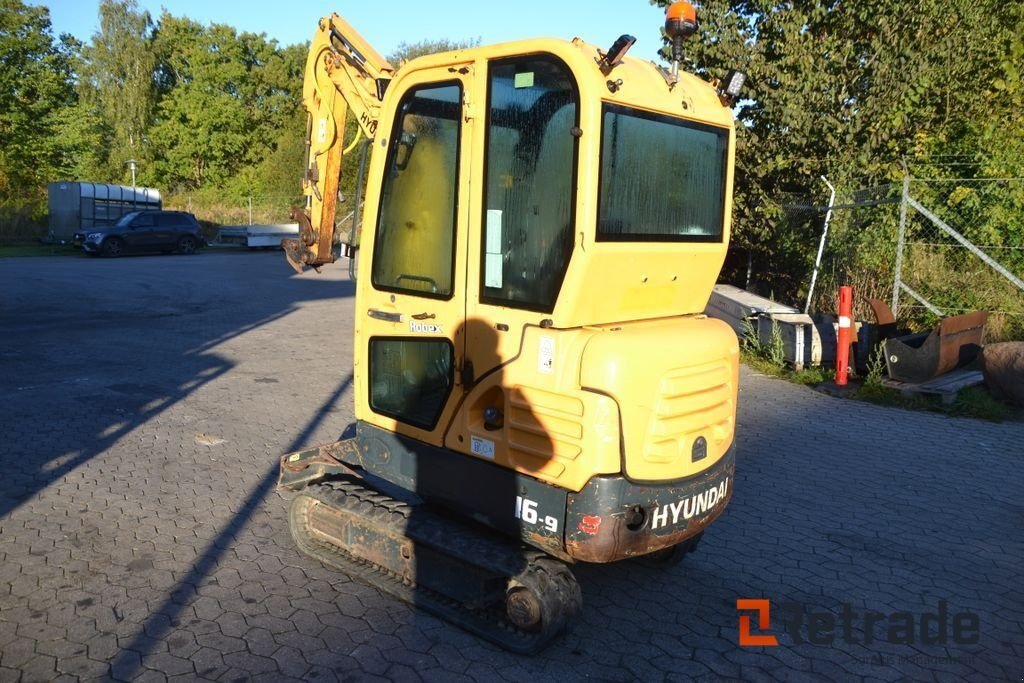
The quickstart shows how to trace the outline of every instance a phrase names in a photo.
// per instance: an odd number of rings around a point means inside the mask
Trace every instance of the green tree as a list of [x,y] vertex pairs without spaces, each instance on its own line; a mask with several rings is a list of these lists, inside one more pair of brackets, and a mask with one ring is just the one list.
[[481,39],[478,37],[474,39],[455,40],[443,39],[425,39],[412,43],[400,42],[393,52],[386,58],[396,68],[400,66],[402,62],[411,60],[421,56],[475,47],[480,45]]
[[100,28],[83,52],[83,61],[80,71],[80,90],[83,101],[93,116],[101,122],[100,129],[105,139],[105,156],[96,172],[97,179],[122,182],[126,177],[126,163],[130,158],[146,162],[151,156],[145,145],[145,134],[152,120],[156,95],[154,84],[155,58],[152,45],[152,22],[148,12],[139,10],[135,0],[103,0],[99,8]]
[[239,33],[229,26],[217,24],[204,27],[189,19],[174,17],[165,12],[157,25],[155,46],[158,57],[157,82],[162,93],[150,138],[157,156],[153,165],[154,179],[172,189],[197,189],[207,186],[226,187],[232,194],[243,196],[252,192],[255,179],[252,170],[273,152],[283,127],[298,106],[303,64],[295,50],[283,51],[263,34]]
[[19,0],[0,0],[0,141],[0,199],[38,197],[47,181],[57,179],[69,166],[61,133],[65,131],[70,109],[76,104],[72,80],[72,66],[77,43],[69,36],[53,37],[48,8],[26,5]]
[[[255,179],[252,185],[252,194],[258,198],[272,198],[279,200],[291,196],[297,200],[301,194],[301,181],[306,148],[305,143],[305,111],[297,105],[295,111],[284,123],[276,140],[273,149],[256,168]],[[350,163],[350,158],[345,161],[351,167],[359,162]]]
[[[827,0],[768,1],[705,0],[699,8],[700,31],[684,46],[689,67],[707,78],[722,77],[728,68],[739,68],[748,74],[744,97],[738,107],[739,127],[735,224],[737,241],[762,252],[788,271],[799,271],[808,264],[815,244],[814,234],[794,234],[781,219],[780,195],[822,196],[821,174],[827,175],[838,187],[864,186],[898,179],[901,156],[951,145],[983,152],[1019,138],[1019,100],[1020,62],[1012,60],[1011,47],[1021,34],[1024,5],[993,0],[925,0],[917,4],[890,0],[868,3]],[[986,124],[990,121],[1001,121],[997,129]]]
[[49,180],[66,179],[92,181],[98,180],[97,170],[102,168],[107,159],[104,146],[110,137],[110,132],[101,118],[89,106],[78,100],[74,105],[57,108],[51,114],[55,132],[53,166],[55,172]]

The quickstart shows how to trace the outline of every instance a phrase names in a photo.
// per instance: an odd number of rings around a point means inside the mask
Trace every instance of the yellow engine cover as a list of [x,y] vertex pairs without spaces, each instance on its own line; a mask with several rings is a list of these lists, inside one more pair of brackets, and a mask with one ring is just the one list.
[[587,345],[581,363],[580,387],[607,394],[616,400],[620,409],[624,450],[624,474],[632,480],[650,482],[670,480],[695,475],[716,463],[724,456],[733,440],[738,380],[738,341],[732,329],[722,321],[701,316],[692,316],[631,323],[593,336]]

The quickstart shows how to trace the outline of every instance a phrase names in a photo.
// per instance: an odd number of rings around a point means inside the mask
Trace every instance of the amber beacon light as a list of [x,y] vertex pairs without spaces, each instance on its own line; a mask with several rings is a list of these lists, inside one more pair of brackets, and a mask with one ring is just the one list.
[[672,72],[673,78],[678,78],[678,67],[683,58],[682,43],[696,32],[698,26],[696,10],[692,5],[684,1],[672,3],[666,10],[665,31],[666,36],[672,40]]

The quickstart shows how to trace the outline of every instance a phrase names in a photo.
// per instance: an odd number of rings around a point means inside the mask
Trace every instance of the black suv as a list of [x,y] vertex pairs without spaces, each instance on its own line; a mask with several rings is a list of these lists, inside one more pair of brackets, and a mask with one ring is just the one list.
[[113,224],[75,233],[72,244],[80,245],[87,254],[114,257],[131,252],[156,251],[167,253],[174,251],[185,254],[191,254],[206,243],[199,224],[194,215],[185,212],[169,211],[135,211],[123,215]]

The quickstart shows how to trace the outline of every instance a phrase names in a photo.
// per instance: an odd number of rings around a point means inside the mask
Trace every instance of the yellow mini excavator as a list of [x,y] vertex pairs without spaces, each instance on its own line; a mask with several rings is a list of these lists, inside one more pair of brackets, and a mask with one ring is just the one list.
[[[665,33],[672,39],[673,63],[668,69],[626,55],[635,39],[624,34],[605,51],[581,40],[535,39],[419,57],[395,69],[336,14],[322,19],[312,41],[305,73],[308,145],[299,238],[283,246],[297,271],[359,256],[354,351],[355,431],[348,439],[282,456],[279,486],[297,492],[290,508],[290,528],[301,551],[516,652],[535,652],[563,630],[581,607],[581,592],[569,567],[574,562],[605,563],[634,558],[668,561],[693,550],[705,528],[720,516],[733,494],[738,342],[730,327],[702,314],[722,265],[729,237],[734,144],[732,108],[744,75],[733,70],[712,84],[679,70],[683,41],[697,29],[696,12],[684,2],[667,10]],[[366,183],[361,238],[336,239],[336,205],[342,160],[358,151]],[[355,140],[342,140],[349,109],[360,126]]]

